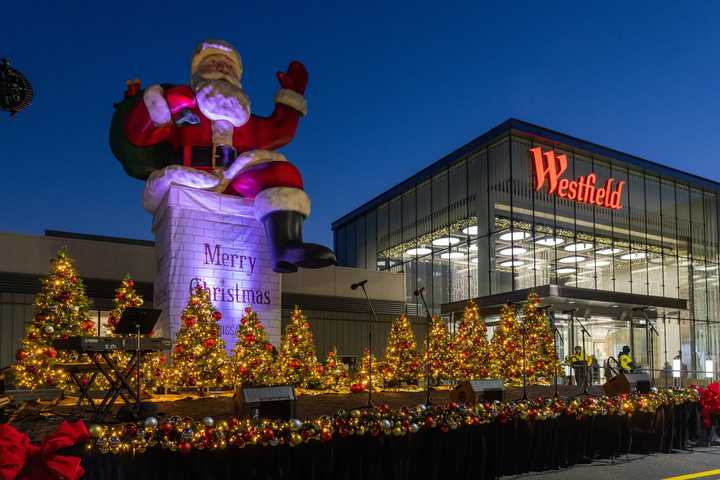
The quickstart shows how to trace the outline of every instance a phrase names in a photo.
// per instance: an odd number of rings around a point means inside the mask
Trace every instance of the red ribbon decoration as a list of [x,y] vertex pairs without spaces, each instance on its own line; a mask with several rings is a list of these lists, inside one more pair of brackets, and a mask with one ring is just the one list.
[[700,404],[701,404],[703,423],[706,429],[711,427],[711,417],[714,415],[720,415],[720,383],[716,382],[710,384],[705,388],[698,386],[695,387],[701,393]]
[[89,433],[83,421],[79,420],[73,423],[63,422],[56,432],[46,436],[40,445],[36,445],[31,442],[27,434],[19,432],[8,424],[0,424],[0,480],[79,480],[85,473],[79,457],[59,455],[57,451],[77,444],[86,442],[89,438]]

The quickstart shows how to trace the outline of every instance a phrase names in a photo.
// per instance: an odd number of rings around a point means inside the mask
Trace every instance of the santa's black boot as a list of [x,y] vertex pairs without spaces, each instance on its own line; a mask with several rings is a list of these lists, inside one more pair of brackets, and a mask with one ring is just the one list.
[[273,271],[280,273],[291,273],[297,271],[297,267],[306,268],[321,268],[333,265],[337,262],[334,253],[328,248],[318,244],[310,243],[304,243],[302,239],[302,227],[305,217],[301,212],[282,210],[269,213],[260,220],[264,225],[267,238],[270,244],[273,261]]

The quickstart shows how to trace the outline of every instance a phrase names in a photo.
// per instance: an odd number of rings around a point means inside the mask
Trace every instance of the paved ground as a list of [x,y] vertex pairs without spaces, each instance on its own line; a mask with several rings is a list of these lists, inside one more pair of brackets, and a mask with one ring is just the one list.
[[623,479],[644,480],[655,480],[679,477],[675,480],[688,480],[696,478],[704,480],[720,480],[720,446],[714,446],[710,448],[696,448],[692,451],[681,451],[671,454],[632,455],[618,459],[615,464],[605,460],[586,465],[580,465],[558,471],[532,473],[510,477],[503,477],[503,480],[520,479],[557,480],[619,480]]

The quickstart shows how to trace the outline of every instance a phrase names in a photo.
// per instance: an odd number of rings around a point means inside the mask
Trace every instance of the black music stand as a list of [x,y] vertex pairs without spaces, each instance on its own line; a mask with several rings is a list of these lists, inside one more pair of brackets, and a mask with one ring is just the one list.
[[137,404],[138,408],[140,404],[141,376],[141,370],[142,354],[140,351],[140,341],[141,335],[148,335],[152,333],[153,329],[157,322],[162,310],[143,308],[131,307],[125,309],[118,323],[115,328],[115,333],[122,335],[135,335],[137,340],[137,347],[136,351],[137,357],[137,372],[136,383]]

